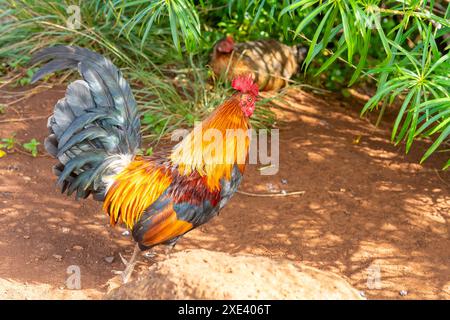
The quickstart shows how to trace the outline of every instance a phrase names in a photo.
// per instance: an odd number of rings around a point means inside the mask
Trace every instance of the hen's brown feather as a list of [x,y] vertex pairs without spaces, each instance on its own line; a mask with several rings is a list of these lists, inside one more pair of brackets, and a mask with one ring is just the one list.
[[275,40],[265,40],[253,41],[234,44],[234,49],[230,52],[222,52],[216,47],[214,48],[211,60],[209,64],[216,75],[225,75],[229,81],[237,75],[248,74],[252,74],[260,89],[266,91],[277,90],[285,86],[290,78],[296,73],[299,67],[299,56],[297,51],[297,47],[291,47],[283,44]]

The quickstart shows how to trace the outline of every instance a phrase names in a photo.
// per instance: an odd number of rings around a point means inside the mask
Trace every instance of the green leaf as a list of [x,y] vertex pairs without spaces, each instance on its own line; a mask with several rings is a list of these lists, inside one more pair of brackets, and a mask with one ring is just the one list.
[[357,79],[358,79],[360,74],[366,63],[367,56],[371,38],[371,34],[370,30],[365,33],[365,34],[363,38],[364,43],[357,67],[350,80],[348,85],[349,87],[354,84]]
[[343,52],[347,49],[347,44],[343,44],[343,45],[339,47],[337,51],[329,58],[327,60],[315,74],[315,76],[319,75],[320,74],[330,66],[335,60],[341,56]]
[[4,144],[2,144],[5,148],[9,150],[13,149],[16,142],[16,140],[13,133],[12,137],[6,138],[1,139],[2,142],[4,142]]
[[448,169],[450,166],[450,159],[449,159],[443,169],[444,170]]
[[408,136],[406,142],[406,153],[408,153],[411,147],[415,134],[418,122],[419,114],[419,110],[418,106],[420,105],[421,92],[420,88],[419,88],[416,94],[416,98],[414,102],[410,107],[412,110],[412,119],[409,128]]
[[392,54],[392,53],[391,49],[389,45],[389,41],[384,32],[379,20],[378,19],[374,19],[375,23],[379,38],[381,40],[382,44],[387,56],[385,60],[387,61],[391,60]]
[[307,69],[311,61],[314,56],[314,50],[316,46],[318,39],[327,20],[328,17],[332,11],[328,11],[323,18],[316,31],[310,44],[308,52],[304,62],[305,70]]
[[293,11],[304,5],[310,3],[315,2],[317,1],[305,0],[299,0],[301,1],[296,1],[282,9],[279,15],[279,17],[283,16],[285,14],[291,11]]
[[350,20],[349,22],[348,10],[343,5],[342,7],[342,2],[339,2],[339,10],[340,10],[343,27],[343,31],[348,50],[348,62],[352,63],[352,59],[355,45],[355,40],[356,38],[351,27]]
[[315,9],[304,18],[297,27],[295,31],[295,35],[297,36],[316,16],[326,9],[329,5],[329,3],[328,3],[321,5]]
[[[437,149],[440,145],[450,134],[450,125],[449,125],[434,142],[432,145],[426,152],[422,158],[420,162],[421,163],[422,163]],[[448,164],[445,166],[448,167]]]
[[151,156],[153,153],[153,149],[151,146],[149,149],[148,147],[145,151],[145,155],[147,156]]
[[394,126],[392,131],[391,140],[394,141],[396,135],[398,130],[398,128],[405,112],[413,96],[417,93],[415,88],[413,88],[408,94],[405,99],[398,113],[397,117],[395,121]]
[[22,144],[25,150],[29,151],[32,155],[34,157],[36,157],[38,153],[38,152],[37,148],[39,144],[40,146],[40,142],[33,138],[29,142]]

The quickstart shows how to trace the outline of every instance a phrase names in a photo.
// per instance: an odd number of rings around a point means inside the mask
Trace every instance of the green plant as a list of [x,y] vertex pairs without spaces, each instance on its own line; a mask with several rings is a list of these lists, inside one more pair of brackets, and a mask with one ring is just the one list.
[[34,70],[32,69],[28,69],[27,71],[26,69],[25,75],[18,80],[18,84],[22,86],[30,84],[31,82],[32,76],[33,78]]
[[[309,82],[334,90],[341,90],[343,86],[366,82],[376,86],[377,91],[361,112],[379,111],[379,123],[386,109],[401,105],[391,138],[395,143],[406,142],[406,151],[410,150],[414,140],[420,137],[429,137],[434,142],[421,161],[440,149],[448,138],[448,74],[449,59],[445,58],[450,45],[447,36],[450,32],[450,11],[448,3],[429,0],[345,0],[218,0],[214,1],[172,0],[145,1],[139,0],[86,1],[80,3],[82,22],[80,29],[74,30],[66,26],[68,1],[6,0],[0,3],[0,19],[7,19],[0,27],[0,54],[2,75],[12,71],[22,72],[29,58],[29,54],[43,47],[58,43],[73,44],[91,48],[111,58],[134,84],[137,99],[143,113],[143,129],[146,137],[158,142],[163,135],[179,126],[192,124],[212,109],[228,91],[228,85],[218,82],[212,88],[207,80],[209,71],[205,68],[212,45],[226,34],[231,34],[239,41],[270,37],[288,44],[306,43],[310,47],[302,70]],[[259,108],[253,122],[264,127],[273,123],[273,115],[266,108]],[[389,84],[399,84],[394,89]]]
[[[372,70],[373,73],[388,74],[386,81],[379,87],[377,93],[368,101],[361,113],[375,108],[383,99],[388,99],[392,102],[400,93],[405,95],[392,130],[392,140],[398,143],[406,139],[406,152],[410,150],[414,138],[422,135],[431,136],[440,132],[440,134],[422,158],[421,163],[431,155],[450,134],[450,98],[448,90],[450,86],[450,80],[448,76],[450,69],[448,62],[450,58],[449,54],[442,55],[437,48],[433,38],[433,31],[431,23],[427,28],[420,28],[424,43],[413,52],[409,52],[393,41],[388,41],[397,51],[396,55],[401,58],[395,65],[391,65]],[[423,26],[418,24],[418,28]]]
[[[396,144],[406,140],[406,152],[410,151],[413,141],[418,137],[435,137],[434,142],[422,157],[421,162],[425,160],[447,140],[450,133],[449,76],[450,72],[449,53],[444,54],[445,50],[438,49],[438,39],[450,31],[450,6],[444,7],[434,1],[412,0],[404,1],[354,0],[345,1],[335,0],[298,0],[291,3],[281,11],[280,16],[299,13],[306,16],[294,31],[294,35],[300,35],[308,25],[316,25],[310,41],[311,45],[304,63],[306,69],[322,53],[330,53],[329,57],[317,71],[316,75],[321,74],[339,59],[352,66],[354,70],[348,84],[350,86],[360,80],[362,75],[370,77],[377,82],[377,92],[367,103],[362,110],[362,115],[381,106],[378,124],[387,106],[401,99],[401,104],[392,132],[392,139]],[[376,55],[370,50],[374,48],[382,48],[384,55]],[[396,24],[382,22],[397,19]],[[331,43],[336,37],[338,43]]]
[[31,153],[33,157],[37,157],[38,153],[38,145],[40,145],[40,142],[39,142],[34,138],[29,141],[30,142],[24,143],[22,144],[23,148]]
[[121,32],[125,30],[128,38],[131,32],[137,29],[137,34],[141,39],[141,47],[144,45],[154,24],[158,22],[168,22],[171,32],[173,43],[179,53],[182,51],[179,33],[180,33],[189,52],[193,52],[198,45],[201,37],[199,16],[192,0],[162,0],[154,1],[140,0],[128,2],[117,0],[111,2],[115,12],[117,12],[116,18],[122,22]]
[[7,154],[5,150],[9,150],[9,151],[13,150],[16,143],[15,134],[13,133],[10,137],[6,138],[2,138],[0,144],[0,158],[4,157]]
[[2,138],[1,141],[0,148],[3,148],[8,150],[12,150],[17,142],[15,138],[15,134],[13,134],[10,137],[6,138]]
[[145,151],[145,155],[147,156],[151,156],[153,153],[153,149],[151,146],[149,149],[148,147]]

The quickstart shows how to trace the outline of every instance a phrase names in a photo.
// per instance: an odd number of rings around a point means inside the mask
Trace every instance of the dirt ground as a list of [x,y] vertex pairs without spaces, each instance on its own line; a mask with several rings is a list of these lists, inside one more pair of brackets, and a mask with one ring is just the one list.
[[[335,96],[321,97],[291,89],[277,111],[280,118],[280,171],[274,176],[263,176],[258,165],[248,167],[241,190],[251,192],[288,191],[306,191],[303,196],[261,198],[237,194],[216,219],[186,235],[175,247],[175,251],[197,248],[233,253],[244,253],[293,260],[347,277],[351,284],[370,298],[417,299],[450,299],[450,250],[449,229],[450,207],[450,173],[439,170],[446,159],[443,154],[436,154],[422,166],[417,163],[429,144],[420,141],[415,144],[409,154],[405,156],[403,147],[390,144],[389,118],[378,129],[357,116],[363,102],[358,100],[339,101]],[[51,168],[55,161],[46,155],[41,144],[39,158],[16,152],[0,159],[0,298],[86,299],[102,297],[113,270],[123,270],[118,254],[130,255],[134,245],[122,228],[111,228],[100,204],[92,200],[78,201],[60,194],[57,190]],[[42,143],[46,135],[46,120],[41,117],[50,114],[55,103],[65,92],[60,86],[21,101],[0,116],[0,137],[6,137],[15,132],[19,142],[36,138]],[[80,266],[82,290],[66,289],[67,268],[72,265]],[[37,117],[26,121],[8,122],[4,120]],[[143,256],[141,268],[149,264]]]

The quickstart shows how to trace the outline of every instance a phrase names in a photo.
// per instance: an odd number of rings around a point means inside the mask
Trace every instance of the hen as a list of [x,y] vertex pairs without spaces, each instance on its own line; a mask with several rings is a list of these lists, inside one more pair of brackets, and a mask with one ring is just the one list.
[[300,65],[304,60],[307,50],[300,46],[287,46],[273,39],[253,41],[240,43],[235,43],[231,36],[227,36],[215,45],[209,64],[214,72],[217,76],[225,75],[231,81],[235,76],[245,74],[251,74],[261,90],[269,91],[272,90],[277,90],[285,86],[289,80],[297,71]]
[[[149,157],[136,155],[141,145],[140,121],[136,103],[128,83],[117,68],[105,57],[83,48],[67,46],[55,46],[38,51],[32,58],[32,63],[48,61],[33,77],[32,83],[54,71],[70,68],[77,68],[83,80],[76,80],[69,85],[64,98],[60,99],[55,106],[53,115],[48,118],[49,135],[45,141],[45,149],[58,160],[53,171],[58,176],[57,183],[68,195],[75,193],[77,198],[85,198],[92,194],[94,199],[103,202],[103,207],[109,216],[111,225],[122,223],[131,230],[137,244],[131,260],[122,274],[124,282],[128,281],[134,266],[136,256],[140,250],[146,250],[160,244],[174,245],[181,236],[215,217],[236,191],[242,179],[250,141],[249,132],[249,118],[254,111],[258,88],[249,77],[242,76],[234,79],[232,86],[237,91],[174,147],[163,149]],[[228,139],[228,130],[234,130],[237,134]],[[217,144],[217,138],[226,137],[223,144]]]

